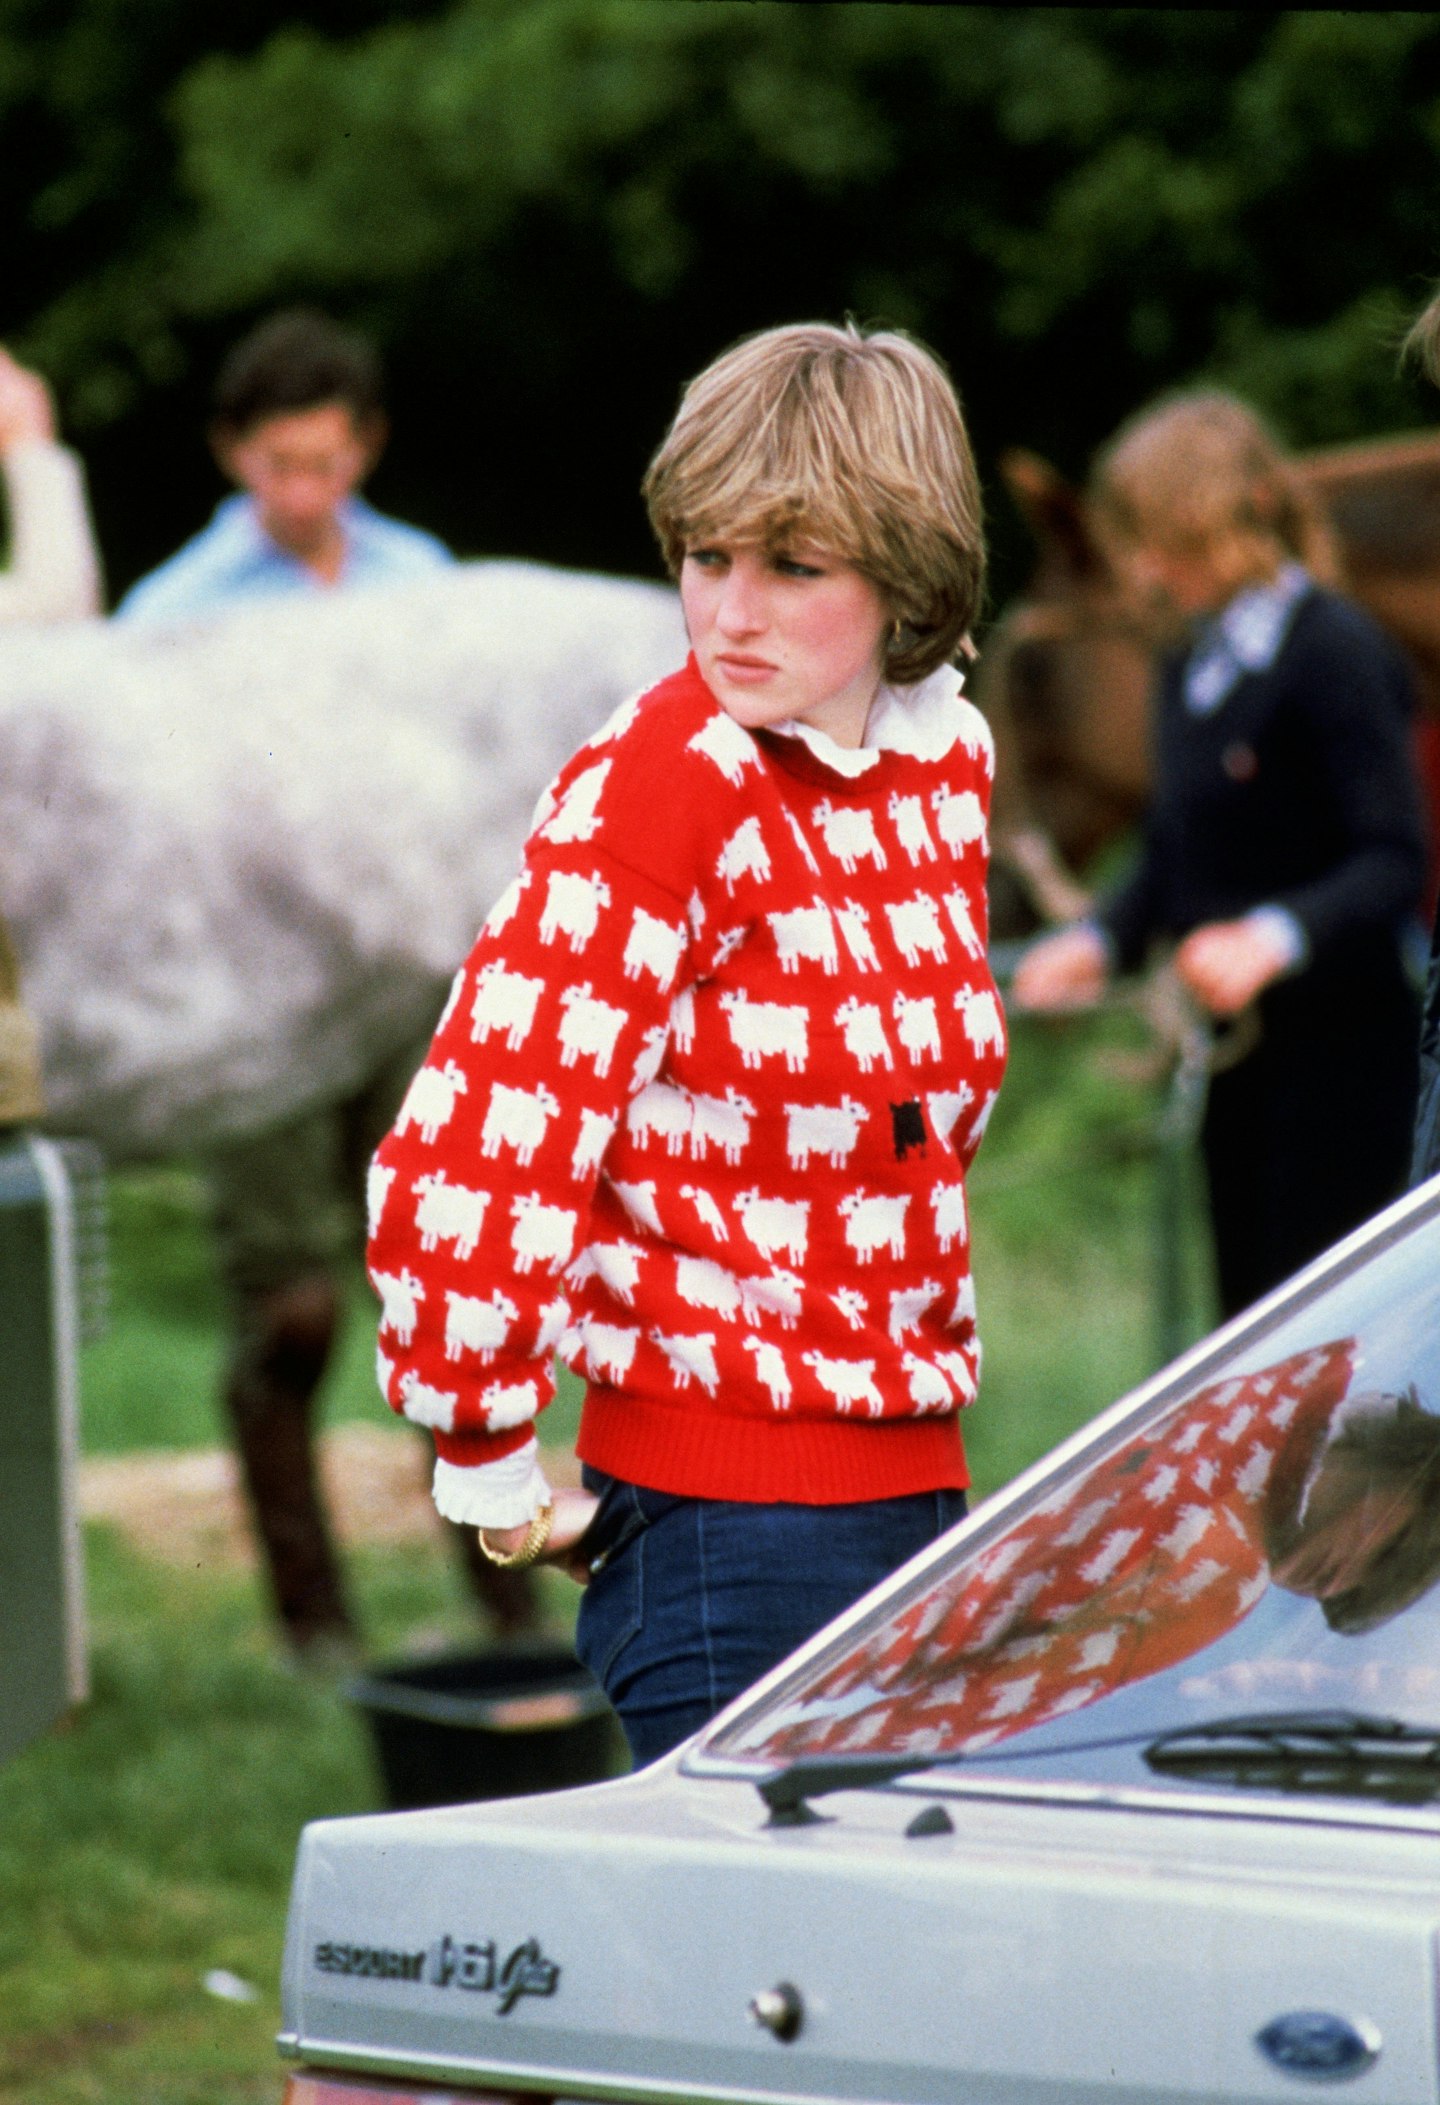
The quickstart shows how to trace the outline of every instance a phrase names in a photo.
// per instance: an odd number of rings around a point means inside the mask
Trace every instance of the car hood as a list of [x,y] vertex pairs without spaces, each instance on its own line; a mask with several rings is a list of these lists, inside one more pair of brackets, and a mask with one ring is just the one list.
[[[597,2099],[905,2100],[905,2105],[1085,2105],[1102,2100],[1265,2099],[1298,2093],[1256,2044],[1268,2026],[1318,2011],[1381,2049],[1362,2085],[1366,2102],[1436,2100],[1435,1976],[1440,1897],[1435,1836],[1394,1827],[1332,1827],[1207,1814],[988,1801],[912,1788],[836,1794],[813,1825],[769,1827],[758,1792],[741,1781],[683,1777],[674,1758],[630,1779],[543,1797],[316,1823],[302,1837],[286,1945],[282,2047],[315,2063]],[[787,1987],[799,2001],[799,2031],[788,2041],[755,2020],[753,1999]],[[907,1835],[916,1814],[943,1803],[950,1827],[932,1817]]]

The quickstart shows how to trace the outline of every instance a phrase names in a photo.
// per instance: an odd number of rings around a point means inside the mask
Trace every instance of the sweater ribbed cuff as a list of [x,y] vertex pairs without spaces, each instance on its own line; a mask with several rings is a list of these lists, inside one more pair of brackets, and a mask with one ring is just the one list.
[[1307,933],[1297,916],[1279,904],[1266,904],[1251,911],[1246,917],[1247,924],[1271,942],[1282,959],[1282,976],[1287,976],[1300,970],[1310,962],[1310,945]]

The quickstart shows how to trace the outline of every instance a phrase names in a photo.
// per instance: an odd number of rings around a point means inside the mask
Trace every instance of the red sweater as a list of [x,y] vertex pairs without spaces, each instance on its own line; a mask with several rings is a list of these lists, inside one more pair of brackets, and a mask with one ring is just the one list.
[[554,1351],[588,1382],[578,1451],[605,1472],[695,1497],[836,1503],[966,1483],[956,1413],[975,1396],[979,1367],[963,1178],[1004,1069],[1005,1031],[984,947],[991,737],[950,670],[876,704],[882,744],[847,754],[816,734],[747,733],[723,713],[692,662],[615,717],[563,770],[539,810],[520,875],[493,909],[457,982],[431,1049],[371,1170],[371,1277],[382,1298],[380,1380],[392,1405],[436,1432],[436,1500],[451,1517],[497,1527],[528,1517],[542,1486],[532,1470],[534,1417],[551,1396]]

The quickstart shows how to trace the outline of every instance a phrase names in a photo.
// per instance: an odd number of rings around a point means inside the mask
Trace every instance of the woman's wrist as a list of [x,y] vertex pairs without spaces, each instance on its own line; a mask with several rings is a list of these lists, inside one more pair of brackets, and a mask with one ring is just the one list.
[[488,1561],[502,1568],[523,1569],[537,1561],[546,1548],[554,1521],[554,1502],[547,1500],[527,1525],[508,1529],[478,1528],[479,1549]]

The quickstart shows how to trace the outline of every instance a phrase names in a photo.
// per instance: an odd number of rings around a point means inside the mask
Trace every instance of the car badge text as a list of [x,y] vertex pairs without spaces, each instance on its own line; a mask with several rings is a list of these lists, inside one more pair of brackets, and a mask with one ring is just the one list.
[[429,1946],[408,1950],[323,1939],[314,1946],[314,1964],[319,1971],[367,1979],[414,1983],[495,1995],[497,2015],[506,2016],[525,1996],[548,1997],[556,1993],[561,1967],[544,1955],[536,1938],[527,1939],[502,1956],[494,1939],[462,1940],[447,1933]]

